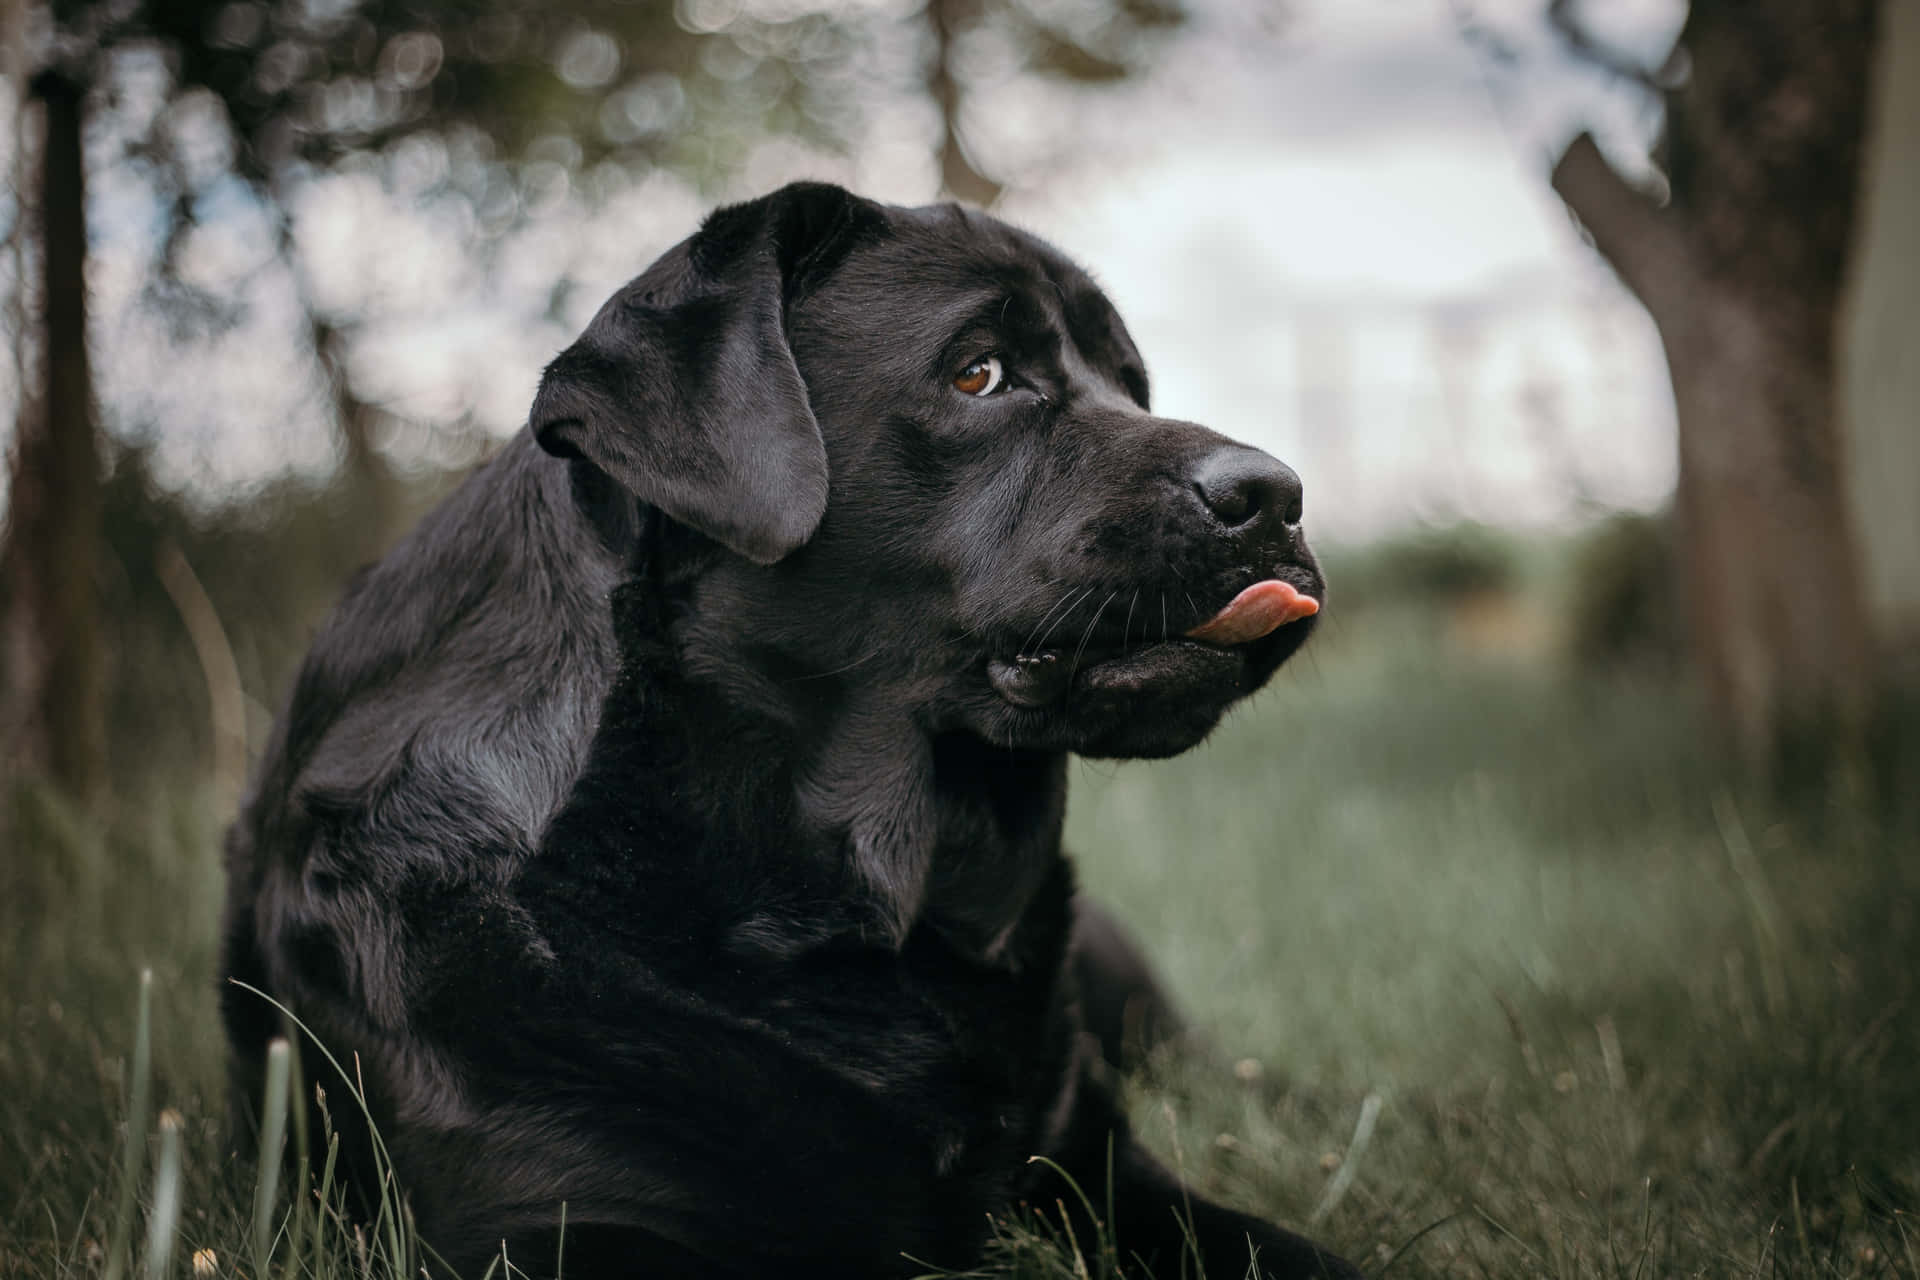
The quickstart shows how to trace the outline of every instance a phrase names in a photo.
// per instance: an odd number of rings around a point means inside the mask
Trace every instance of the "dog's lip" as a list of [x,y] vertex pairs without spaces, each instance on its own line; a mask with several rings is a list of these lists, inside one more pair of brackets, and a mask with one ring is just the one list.
[[1004,700],[1017,706],[1035,710],[1047,708],[1060,702],[1077,680],[1106,666],[1121,666],[1149,659],[1157,652],[1183,649],[1193,653],[1210,652],[1223,658],[1233,651],[1180,636],[1165,640],[1145,642],[1126,647],[1100,646],[1078,651],[1047,649],[1009,659],[996,657],[989,660],[987,670],[988,681]]
[[1318,598],[1279,578],[1264,578],[1243,588],[1218,612],[1181,635],[1163,636],[1160,640],[1099,637],[1071,648],[1047,647],[1020,652],[1011,657],[992,656],[987,663],[987,679],[1003,699],[1017,706],[1040,710],[1058,702],[1082,675],[1110,666],[1117,668],[1153,664],[1156,652],[1230,655],[1286,626],[1316,615],[1321,606]]
[[1054,646],[1019,650],[1010,661],[1030,667],[1059,667],[1067,670],[1092,665],[1164,643],[1196,642],[1219,648],[1233,648],[1262,639],[1281,627],[1316,615],[1322,607],[1319,599],[1282,578],[1261,579],[1240,590],[1233,599],[1209,618],[1178,635],[1163,634],[1159,641],[1148,639],[1148,629],[1143,623],[1137,640],[1130,635],[1098,634],[1073,646]]

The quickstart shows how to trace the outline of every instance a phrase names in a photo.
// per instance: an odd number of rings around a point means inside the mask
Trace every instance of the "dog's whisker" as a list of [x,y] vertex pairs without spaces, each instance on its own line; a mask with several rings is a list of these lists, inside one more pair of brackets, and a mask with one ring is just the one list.
[[[1069,669],[1077,667],[1084,649],[1106,608],[1118,594],[1117,588],[1102,603],[1094,614],[1076,647]],[[1071,707],[1072,686],[1070,682],[1066,693],[1067,706]]]
[[1137,587],[1131,596],[1127,615],[1123,627],[1121,646],[1124,650],[1126,646],[1130,632],[1131,619],[1138,601],[1139,591]]
[[1047,629],[1040,637],[1034,648],[1043,648],[1047,640],[1055,629],[1086,599],[1090,597],[1094,587],[1087,587],[1074,601]]
[[884,649],[880,648],[866,654],[850,663],[828,671],[813,673],[792,677],[783,683],[795,683],[832,677],[853,670],[878,657],[883,653]]
[[1095,613],[1084,632],[1075,650],[1072,662],[1077,665],[1083,652],[1108,604],[1119,594],[1117,589],[1104,600]]
[[1022,644],[1020,652],[1026,652],[1030,651],[1035,637],[1060,606],[1063,601],[1072,595],[1072,591],[1066,591],[1053,603],[1039,621],[1035,624]]
[[1033,650],[1035,637],[1054,615],[1055,611],[1078,593],[1070,589],[1062,595],[1046,613],[1029,634],[1021,648],[1021,652],[1029,652]]

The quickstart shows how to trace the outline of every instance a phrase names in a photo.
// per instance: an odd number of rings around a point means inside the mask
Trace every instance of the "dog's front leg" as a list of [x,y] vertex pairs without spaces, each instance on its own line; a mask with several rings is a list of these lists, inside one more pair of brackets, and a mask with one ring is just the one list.
[[1099,1042],[1101,1055],[1113,1070],[1127,1071],[1142,1065],[1151,1051],[1179,1040],[1194,1048],[1199,1046],[1131,931],[1108,909],[1082,891],[1075,895],[1071,953],[1082,1026]]
[[[1265,1280],[1360,1280],[1361,1273],[1352,1265],[1311,1240],[1250,1215],[1211,1202],[1192,1191],[1138,1142],[1105,1085],[1083,1073],[1066,1132],[1054,1159],[1104,1214],[1111,1177],[1112,1222],[1104,1225],[1129,1273],[1165,1277],[1192,1274],[1195,1253],[1208,1275],[1223,1278],[1257,1274]],[[1041,1188],[1036,1198],[1045,1203],[1057,1198],[1082,1220],[1085,1214],[1068,1188]],[[1077,1239],[1089,1240],[1087,1221],[1075,1222]],[[1257,1257],[1259,1270],[1252,1272],[1249,1261]]]

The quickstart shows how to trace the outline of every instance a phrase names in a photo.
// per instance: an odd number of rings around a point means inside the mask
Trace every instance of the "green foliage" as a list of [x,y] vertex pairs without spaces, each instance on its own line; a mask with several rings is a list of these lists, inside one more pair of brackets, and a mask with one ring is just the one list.
[[[275,5],[251,0],[150,0],[146,3],[69,3],[50,6],[57,37],[47,53],[83,83],[109,72],[113,56],[129,50],[157,50],[166,61],[170,95],[213,105],[231,133],[231,172],[265,195],[312,168],[327,169],[356,154],[377,154],[411,137],[466,138],[491,159],[589,165],[604,160],[642,166],[664,162],[696,167],[704,148],[730,136],[783,132],[828,138],[840,84],[826,72],[850,55],[849,23],[826,11],[768,17],[721,5],[725,22],[705,29],[662,0],[579,0],[557,5],[525,0],[351,0],[345,3]],[[205,162],[179,153],[167,128],[158,128],[140,145],[138,159],[183,180],[176,215],[193,217],[190,169]]]
[[1572,657],[1583,666],[1675,664],[1680,656],[1681,633],[1677,607],[1677,567],[1670,518],[1621,512],[1590,531],[1581,540],[1571,572],[1569,609]]
[[1475,593],[1508,590],[1522,578],[1524,548],[1519,535],[1475,523],[1465,522],[1446,526],[1424,526],[1354,550],[1332,554],[1330,576],[1341,608],[1361,608],[1384,602],[1451,602]]

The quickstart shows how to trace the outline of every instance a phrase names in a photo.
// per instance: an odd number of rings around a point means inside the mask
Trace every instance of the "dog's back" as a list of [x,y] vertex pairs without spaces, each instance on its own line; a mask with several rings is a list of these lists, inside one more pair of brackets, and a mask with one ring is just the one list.
[[[390,1024],[404,1016],[396,998],[408,984],[392,914],[395,896],[411,883],[498,883],[529,854],[576,777],[615,663],[606,599],[622,573],[631,506],[576,488],[593,477],[543,453],[522,434],[378,561],[358,574],[317,634],[259,768],[250,798],[228,835],[223,974],[299,1005],[303,1017],[334,1028],[365,1013]],[[230,983],[221,994],[242,1113],[257,1091],[264,1044],[284,1030],[280,1017],[264,999]]]

